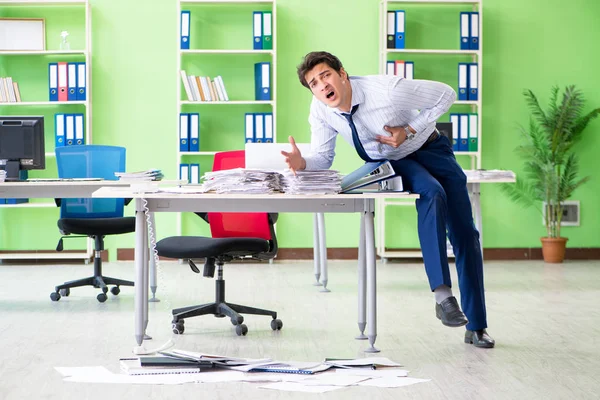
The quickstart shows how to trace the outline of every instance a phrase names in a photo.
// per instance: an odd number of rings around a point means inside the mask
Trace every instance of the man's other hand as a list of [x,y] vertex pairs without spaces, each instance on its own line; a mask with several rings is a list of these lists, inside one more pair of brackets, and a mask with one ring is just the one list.
[[285,161],[292,172],[295,176],[297,171],[302,170],[306,168],[306,163],[300,152],[299,148],[297,146],[293,137],[289,135],[289,142],[292,148],[291,152],[281,151],[281,154],[285,157]]

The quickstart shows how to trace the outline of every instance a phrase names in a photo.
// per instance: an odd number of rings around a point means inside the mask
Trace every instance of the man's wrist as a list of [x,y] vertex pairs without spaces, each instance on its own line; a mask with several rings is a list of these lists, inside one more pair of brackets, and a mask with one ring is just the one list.
[[305,170],[306,168],[306,161],[302,156],[301,161],[301,165],[299,169],[297,170]]

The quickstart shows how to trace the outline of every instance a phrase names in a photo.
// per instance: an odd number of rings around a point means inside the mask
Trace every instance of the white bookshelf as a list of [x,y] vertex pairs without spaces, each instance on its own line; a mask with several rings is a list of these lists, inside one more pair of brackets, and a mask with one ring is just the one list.
[[[462,151],[454,151],[455,156],[465,156],[470,157],[470,169],[481,169],[482,135],[482,91],[483,39],[483,23],[482,0],[382,0],[380,4],[379,26],[380,30],[379,39],[379,48],[380,58],[379,67],[381,75],[386,73],[386,63],[391,54],[428,54],[442,56],[454,56],[459,55],[471,57],[471,62],[478,62],[478,101],[455,101],[454,105],[464,105],[470,107],[470,112],[478,114],[478,147],[476,152]],[[391,9],[397,9],[410,4],[429,5],[440,8],[449,5],[465,5],[464,11],[479,11],[479,50],[459,50],[459,43],[460,31],[456,31],[456,48],[452,49],[387,49],[387,11]],[[414,202],[408,202],[383,200],[377,202],[377,253],[384,261],[389,258],[422,258],[422,252],[398,249],[386,249],[386,238],[385,234],[386,222],[386,207],[391,206],[409,206],[414,207]],[[449,249],[448,256],[453,257],[453,253]]]
[[[200,159],[212,158],[220,149],[204,150],[202,136],[210,133],[200,131],[199,135],[200,145],[200,151],[195,152],[187,151],[180,151],[179,144],[179,114],[183,112],[199,112],[201,122],[204,116],[209,115],[214,108],[206,106],[238,106],[242,105],[253,106],[270,106],[273,117],[273,141],[276,142],[276,127],[277,123],[276,102],[277,60],[277,22],[276,0],[178,0],[176,42],[178,51],[176,77],[177,99],[174,142],[176,146],[177,162],[175,170],[179,178],[179,165],[183,162],[183,158],[196,157]],[[183,59],[192,58],[199,55],[203,56],[202,61],[211,60],[205,56],[216,55],[231,55],[238,56],[239,64],[249,68],[253,68],[253,64],[244,60],[245,56],[265,55],[270,57],[271,67],[271,101],[254,101],[254,92],[249,94],[250,98],[234,98],[229,94],[230,101],[197,101],[183,100],[186,96],[182,88],[180,72],[182,69]],[[192,16],[196,13],[202,12],[202,5],[219,6],[244,6],[247,10],[247,6],[256,5],[262,9],[268,5],[272,14],[272,49],[254,50],[252,46],[252,36],[247,37],[248,48],[220,48],[210,49],[194,47],[193,33],[194,27],[190,20],[190,49],[180,49],[180,18],[182,10],[191,10]],[[182,234],[182,214],[177,212],[176,225],[177,234]],[[247,30],[249,36],[252,31],[252,14],[248,13],[248,20],[249,28]],[[243,120],[245,114],[236,112],[231,118],[239,118]],[[244,148],[243,140],[244,132],[240,130],[240,149]],[[227,80],[224,85],[227,91]],[[201,175],[207,171],[200,171]],[[229,149],[222,149],[221,152]],[[186,107],[186,111],[181,108]],[[247,112],[251,112],[250,108]]]
[[[85,26],[85,49],[63,50],[16,51],[0,51],[0,56],[5,64],[10,64],[10,56],[52,57],[52,61],[58,56],[83,56],[86,64],[86,101],[53,101],[39,100],[10,103],[0,103],[0,112],[5,107],[16,107],[23,108],[22,114],[26,114],[27,107],[48,107],[85,105],[85,138],[86,144],[92,144],[92,84],[91,79],[92,57],[92,24],[91,5],[89,0],[0,0],[0,10],[5,7],[30,7],[35,11],[36,17],[44,18],[44,7],[81,7],[84,11],[84,18],[82,22]],[[87,240],[87,250],[67,253],[57,252],[26,252],[0,253],[0,260],[35,259],[81,259],[87,263],[93,255],[93,244],[92,240]],[[32,202],[19,204],[0,204],[0,208],[57,208],[55,202]],[[45,158],[54,158],[56,153],[45,151]],[[46,137],[53,136],[47,134],[48,127],[54,124],[45,123]],[[57,239],[59,234],[57,229]]]

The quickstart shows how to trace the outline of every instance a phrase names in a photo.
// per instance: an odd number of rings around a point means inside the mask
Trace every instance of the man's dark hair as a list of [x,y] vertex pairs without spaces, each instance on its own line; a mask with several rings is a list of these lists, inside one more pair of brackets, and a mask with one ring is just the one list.
[[330,53],[322,51],[318,52],[312,52],[307,54],[304,58],[302,63],[297,67],[297,71],[299,79],[301,84],[310,90],[308,83],[305,78],[306,73],[313,69],[317,65],[322,63],[326,63],[329,67],[334,69],[339,75],[343,66],[341,62],[337,57]]

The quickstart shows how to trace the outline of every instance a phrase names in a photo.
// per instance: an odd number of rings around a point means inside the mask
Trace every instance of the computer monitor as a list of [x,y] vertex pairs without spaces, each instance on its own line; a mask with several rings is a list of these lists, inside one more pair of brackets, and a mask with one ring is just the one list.
[[12,181],[19,180],[20,170],[45,169],[44,125],[44,116],[0,116],[0,168],[6,170],[6,181]]

